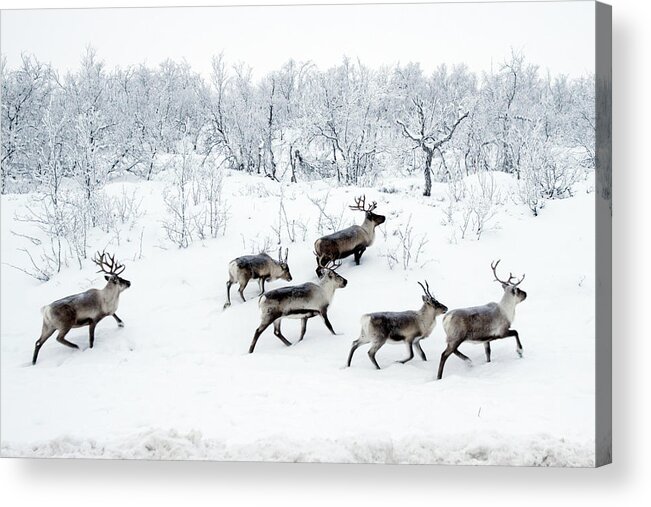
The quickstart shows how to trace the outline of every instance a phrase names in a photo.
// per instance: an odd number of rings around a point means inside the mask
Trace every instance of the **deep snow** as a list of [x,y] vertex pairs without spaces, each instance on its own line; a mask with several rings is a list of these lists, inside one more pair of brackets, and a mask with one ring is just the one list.
[[[497,464],[590,466],[594,464],[594,195],[589,181],[581,184],[573,198],[549,202],[538,218],[508,198],[482,239],[451,242],[451,226],[444,226],[445,185],[435,185],[431,199],[420,196],[417,178],[383,181],[390,194],[373,189],[331,188],[329,209],[344,214],[344,225],[361,222],[361,215],[345,208],[359,192],[379,202],[377,212],[387,215],[386,225],[357,268],[349,257],[339,271],[350,283],[336,293],[328,315],[338,335],[333,337],[319,319],[311,319],[304,341],[287,349],[268,328],[251,356],[246,352],[258,321],[256,282],[248,286],[244,305],[232,287],[233,306],[223,311],[228,261],[261,245],[278,217],[278,182],[240,174],[231,174],[223,181],[231,216],[225,236],[178,250],[166,241],[160,223],[163,217],[162,182],[119,182],[109,185],[110,191],[137,188],[147,212],[133,229],[122,234],[119,248],[110,236],[96,231],[91,244],[114,251],[128,266],[123,276],[133,284],[122,296],[118,313],[127,326],[120,330],[110,318],[97,327],[95,347],[88,350],[88,328],[73,330],[67,337],[83,349],[75,352],[50,339],[42,348],[36,367],[29,362],[40,330],[40,307],[60,297],[104,284],[89,260],[81,271],[70,267],[46,283],[39,283],[7,265],[26,263],[18,249],[25,242],[10,232],[24,226],[13,220],[28,196],[2,195],[1,254],[1,435],[3,456],[71,456],[178,459]],[[344,368],[350,345],[359,333],[359,317],[366,311],[419,309],[421,290],[416,282],[426,278],[437,298],[451,309],[499,300],[502,291],[490,272],[490,260],[501,258],[500,269],[527,275],[522,287],[530,296],[517,308],[514,326],[520,332],[525,358],[517,356],[512,338],[493,343],[492,363],[486,365],[482,346],[466,344],[460,349],[475,362],[470,368],[453,355],[447,362],[443,380],[433,381],[445,338],[439,321],[432,335],[421,343],[430,360],[415,359],[404,365],[393,362],[406,356],[405,346],[384,346],[376,356],[383,369],[377,372],[367,358],[367,345],[357,351],[351,368]],[[316,238],[317,209],[306,197],[327,192],[327,182],[283,184],[288,215],[308,225],[306,241],[287,245],[294,284],[314,279],[313,242]],[[389,269],[383,251],[397,240],[391,233],[410,216],[415,235],[427,234],[429,241],[417,267]],[[299,321],[283,321],[284,335],[291,341],[298,339]],[[507,175],[498,174],[503,193],[514,183]],[[268,290],[288,283],[279,281],[267,284]],[[143,227],[142,258],[138,258]]]

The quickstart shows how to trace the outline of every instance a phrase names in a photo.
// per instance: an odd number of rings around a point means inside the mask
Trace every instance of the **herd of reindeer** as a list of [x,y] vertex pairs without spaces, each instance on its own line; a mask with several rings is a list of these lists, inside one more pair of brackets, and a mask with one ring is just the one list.
[[[365,196],[360,196],[350,209],[364,212],[365,218],[361,225],[355,225],[318,239],[314,245],[317,264],[316,273],[319,281],[283,287],[265,292],[265,283],[280,279],[291,282],[292,278],[287,260],[288,250],[282,257],[282,247],[277,260],[265,253],[241,256],[231,261],[228,266],[227,299],[224,308],[231,306],[230,287],[237,282],[241,300],[245,301],[244,290],[251,279],[258,280],[260,290],[259,303],[261,318],[249,348],[249,353],[253,352],[262,333],[273,323],[275,336],[287,346],[292,345],[281,332],[281,321],[285,318],[301,319],[300,342],[305,336],[308,319],[320,315],[331,334],[336,334],[328,316],[328,309],[336,290],[347,285],[347,280],[336,272],[343,258],[353,255],[355,263],[359,265],[362,254],[374,241],[376,227],[385,222],[385,217],[374,212],[377,206],[376,202],[366,205]],[[499,303],[493,302],[480,306],[450,310],[431,293],[428,282],[418,282],[423,291],[421,309],[414,311],[368,313],[362,316],[360,335],[352,344],[347,361],[349,367],[356,349],[365,344],[370,344],[369,357],[375,368],[380,369],[375,356],[379,349],[388,341],[392,343],[405,342],[409,356],[400,362],[405,363],[414,358],[414,347],[423,360],[428,360],[419,342],[431,334],[435,326],[437,317],[442,314],[447,346],[441,355],[437,378],[441,380],[446,359],[452,354],[470,363],[469,358],[457,349],[464,342],[483,343],[487,362],[491,360],[491,341],[514,336],[517,346],[517,353],[522,358],[522,347],[518,332],[511,327],[515,314],[515,306],[526,299],[527,293],[518,288],[524,278],[516,279],[510,272],[508,280],[500,279],[496,272],[499,260],[490,264],[495,280],[502,285],[503,294]],[[41,334],[35,345],[32,364],[36,363],[39,352],[44,342],[58,330],[57,341],[71,348],[80,348],[65,338],[70,329],[89,326],[89,345],[93,348],[95,328],[104,317],[112,316],[121,328],[125,325],[116,313],[121,292],[130,287],[131,282],[120,276],[126,267],[112,255],[99,251],[93,260],[108,283],[102,290],[93,289],[58,300],[42,308],[43,321]]]

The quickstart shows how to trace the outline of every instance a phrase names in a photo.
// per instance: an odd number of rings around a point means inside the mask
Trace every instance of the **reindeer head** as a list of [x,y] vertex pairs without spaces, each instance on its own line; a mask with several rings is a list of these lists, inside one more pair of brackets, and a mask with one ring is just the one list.
[[287,261],[288,255],[288,248],[285,249],[285,255],[283,259],[282,252],[282,248],[280,246],[278,256],[278,264],[282,270],[282,274],[278,277],[287,281],[292,281],[292,277],[290,271]]
[[512,273],[509,273],[509,277],[506,281],[499,279],[496,270],[500,260],[491,263],[491,268],[495,277],[495,281],[499,282],[504,290],[505,294],[509,294],[514,298],[516,303],[521,302],[525,300],[527,296],[526,292],[518,288],[521,282],[524,280],[525,276],[523,273],[522,277],[518,280],[516,280]]
[[336,269],[337,269],[341,266],[341,262],[337,263],[333,262],[329,262],[326,266],[317,266],[317,274],[321,281],[328,280],[332,281],[336,288],[344,288],[347,284],[347,280],[340,275],[336,273]]
[[373,213],[377,206],[376,201],[373,201],[370,205],[366,206],[365,203],[365,195],[355,198],[355,205],[349,206],[351,210],[364,211],[366,219],[370,221],[376,226],[380,225],[385,222],[386,218],[385,216]]
[[117,287],[118,291],[121,292],[125,290],[131,286],[131,282],[118,276],[125,270],[125,266],[116,261],[115,256],[107,253],[104,250],[102,253],[98,252],[92,260],[100,268],[97,273],[105,273],[105,278],[108,283]]
[[420,282],[418,282],[424,292],[422,299],[425,304],[430,306],[435,309],[435,314],[438,315],[445,314],[448,310],[447,306],[443,305],[443,304],[436,300],[435,296],[430,293],[429,286],[427,281],[425,281],[425,286]]

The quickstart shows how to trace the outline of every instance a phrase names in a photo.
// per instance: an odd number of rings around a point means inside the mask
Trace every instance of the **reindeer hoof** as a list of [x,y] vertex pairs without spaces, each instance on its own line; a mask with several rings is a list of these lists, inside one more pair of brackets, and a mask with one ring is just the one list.
[[121,323],[118,323],[118,327],[122,328],[124,327],[124,323],[123,322],[119,322]]
[[524,357],[523,356],[523,351],[522,349],[518,349],[517,352],[520,358]]
[[231,304],[227,302],[227,303],[224,304],[223,307],[224,310],[230,307],[231,305]]

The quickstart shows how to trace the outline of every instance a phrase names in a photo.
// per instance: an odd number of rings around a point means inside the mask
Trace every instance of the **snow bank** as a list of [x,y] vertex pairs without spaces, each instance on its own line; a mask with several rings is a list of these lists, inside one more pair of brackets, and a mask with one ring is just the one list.
[[157,429],[112,439],[86,440],[68,437],[22,446],[2,445],[3,457],[138,459],[297,462],[364,463],[387,464],[440,464],[576,467],[594,466],[593,449],[589,443],[578,445],[547,435],[540,435],[534,438],[504,438],[498,434],[480,435],[458,435],[444,439],[417,436],[395,439],[390,435],[373,439],[362,436],[347,441],[315,438],[300,440],[292,440],[281,434],[276,438],[252,440],[245,444],[232,444],[205,438],[197,431],[185,434],[172,430]]

